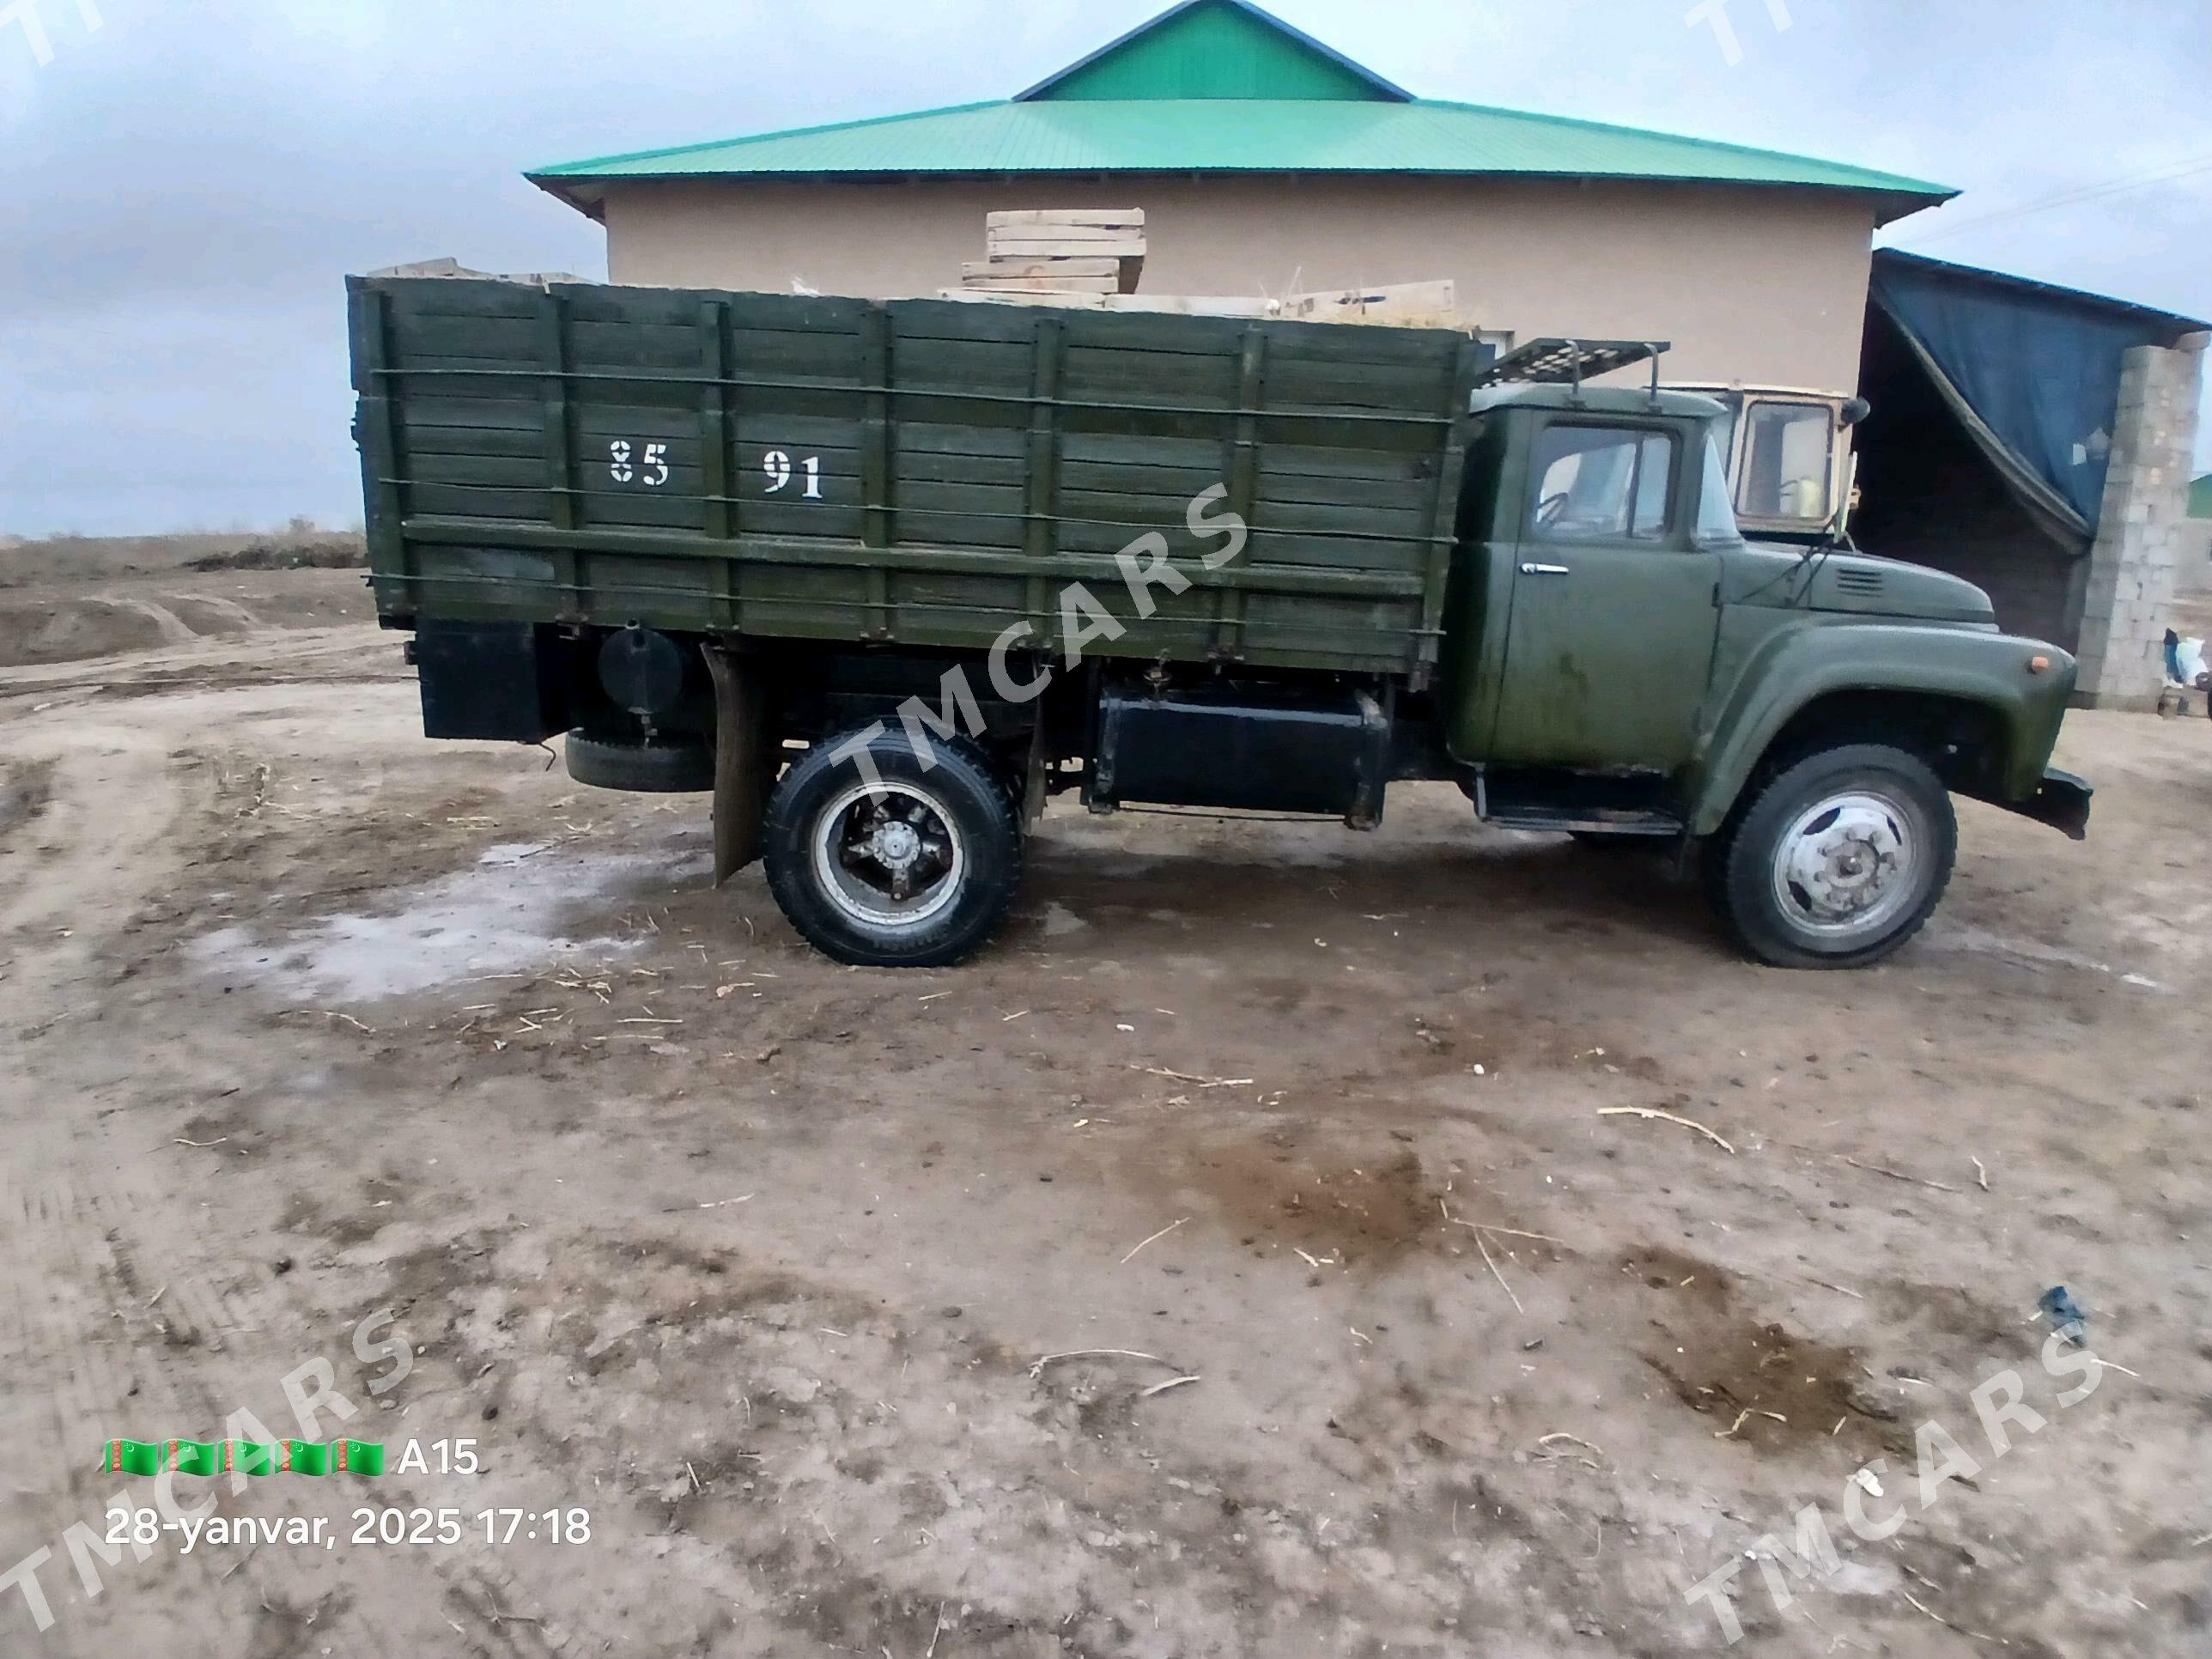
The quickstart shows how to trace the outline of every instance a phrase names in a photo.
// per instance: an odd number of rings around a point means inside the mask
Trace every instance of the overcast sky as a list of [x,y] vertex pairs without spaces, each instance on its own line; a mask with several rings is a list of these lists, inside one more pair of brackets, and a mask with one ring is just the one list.
[[[0,0],[0,532],[112,533],[359,520],[340,283],[344,272],[443,253],[493,270],[605,272],[600,230],[522,180],[530,165],[1008,95],[1164,8],[1166,0]],[[1963,199],[1892,228],[1883,240],[2200,316],[2212,313],[2212,9],[2197,0],[1728,0],[1741,61],[1730,64],[1711,26],[1685,21],[1695,0],[1280,0],[1270,9],[1420,94],[1582,116],[1846,160],[1960,186]],[[2023,214],[2053,196],[2148,178],[2153,181]],[[20,17],[27,6],[43,26],[46,63]]]

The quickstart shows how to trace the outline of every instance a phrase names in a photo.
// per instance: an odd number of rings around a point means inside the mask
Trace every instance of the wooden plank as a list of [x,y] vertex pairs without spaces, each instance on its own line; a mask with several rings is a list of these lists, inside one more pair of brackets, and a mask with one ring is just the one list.
[[862,336],[865,313],[855,319],[853,331],[805,333],[738,326],[733,309],[732,336],[733,374],[738,378],[751,380],[785,380],[811,384],[855,386],[864,383]]
[[484,362],[497,368],[534,365],[539,345],[535,317],[457,318],[416,315],[390,319],[390,362],[399,367],[430,367],[449,362]]
[[700,387],[698,421],[702,492],[708,498],[704,506],[702,523],[708,536],[727,538],[738,533],[738,523],[733,503],[729,500],[728,475],[737,440],[732,387],[726,383],[731,376],[731,349],[726,305],[716,299],[700,301],[696,327],[699,368],[709,383]]
[[1077,309],[1102,309],[1111,295],[1032,288],[1014,289],[962,288],[938,289],[939,299],[980,307],[994,305]]
[[[1385,488],[1420,483],[1435,477],[1437,445],[1427,445],[1412,452],[1349,446],[1312,446],[1278,441],[1269,444],[1262,460],[1263,476],[1279,488],[1301,484],[1310,481],[1358,482]],[[1336,500],[1332,494],[1297,499]]]
[[1249,319],[1273,318],[1279,313],[1279,302],[1257,297],[1238,296],[1190,296],[1152,295],[1127,292],[1109,296],[1103,309],[1117,313],[1153,313]]
[[978,280],[1018,281],[1027,276],[1119,278],[1120,260],[1113,258],[995,258],[963,263],[961,272],[963,283],[971,283]]
[[1380,538],[1425,546],[1429,533],[1429,501],[1425,497],[1399,498],[1376,496],[1362,504],[1311,503],[1268,498],[1264,492],[1256,492],[1252,528],[1334,537]]
[[585,528],[613,527],[683,530],[706,534],[706,503],[697,493],[619,486],[611,483],[586,484],[577,496],[580,523]]
[[1163,467],[1075,461],[1063,453],[1060,467],[1060,485],[1064,491],[1116,494],[1155,498],[1176,501],[1176,516],[1179,522],[1187,501],[1221,481],[1218,465],[1218,444],[1207,446],[1214,453],[1203,464],[1185,467]]
[[1103,465],[1178,468],[1203,468],[1218,474],[1220,453],[1218,418],[1208,416],[1202,433],[1190,436],[1150,430],[1133,434],[1107,431],[1073,432],[1063,436],[1062,454],[1069,459]]
[[856,339],[865,315],[873,307],[869,301],[845,297],[745,294],[727,295],[727,304],[733,328]]
[[672,374],[692,374],[700,371],[699,325],[696,313],[684,325],[570,321],[568,334],[571,367],[584,370],[645,369]]
[[1103,297],[1117,292],[1116,277],[1091,277],[1026,276],[1000,281],[988,278],[968,279],[963,284],[963,292],[983,295],[1096,295]]
[[[888,313],[878,307],[868,311],[862,325],[862,378],[872,389],[867,395],[860,435],[860,498],[863,504],[861,538],[865,546],[880,550],[893,540],[890,410],[888,390],[892,380],[891,323]],[[885,639],[891,637],[889,570],[879,564],[869,572],[868,597],[875,637]]]
[[[1024,501],[1029,516],[1020,545],[1033,557],[1042,557],[1057,550],[1057,539],[1051,517],[1056,511],[1060,491],[1058,399],[1061,394],[1066,358],[1065,323],[1055,316],[1038,318],[1034,339],[1031,392],[1036,400],[1031,418]],[[1024,596],[1027,615],[1041,621],[1051,602],[1045,578],[1041,574],[1029,578]]]
[[574,528],[576,520],[571,457],[575,443],[569,420],[567,389],[566,300],[560,295],[548,292],[541,297],[537,321],[539,338],[538,361],[548,371],[541,383],[544,439],[545,487],[548,492],[542,515],[556,528]]
[[1241,359],[1246,325],[1242,321],[1193,315],[1141,314],[1080,318],[1070,322],[1069,345],[1123,352],[1159,351],[1224,359],[1232,367]]
[[514,319],[529,322],[536,318],[539,291],[521,285],[464,280],[422,281],[404,279],[374,279],[362,282],[358,291],[380,295],[392,324],[434,319]]
[[[1261,437],[1255,413],[1263,403],[1269,335],[1264,327],[1255,324],[1245,328],[1239,359],[1237,402],[1241,410],[1233,434],[1226,441],[1223,459],[1227,507],[1250,525],[1255,504]],[[1242,653],[1246,596],[1239,592],[1224,596],[1213,644],[1213,653],[1234,659]]]
[[409,484],[441,483],[485,485],[510,489],[540,489],[546,471],[542,458],[534,448],[528,456],[498,456],[482,453],[442,453],[410,451],[406,458],[404,477]]
[[[413,483],[407,490],[410,517],[463,517],[544,524],[547,501],[543,488],[512,489],[424,482]],[[568,503],[568,527],[574,527],[574,498],[564,495],[562,499]]]
[[995,210],[986,214],[987,230],[1045,224],[1059,224],[1142,229],[1146,219],[1142,209],[1078,209]]
[[1064,395],[1070,401],[1130,402],[1170,401],[1178,407],[1230,410],[1237,406],[1239,367],[1237,359],[1157,350],[1136,351],[1070,343]]
[[539,477],[543,477],[543,421],[529,430],[440,427],[404,422],[398,428],[399,448],[410,460],[424,456],[465,458],[525,459],[540,465]]
[[397,481],[400,464],[398,446],[395,440],[392,386],[383,372],[388,362],[390,331],[389,301],[383,289],[356,285],[349,296],[349,324],[356,403],[355,427],[363,483],[365,540],[372,571],[380,578],[396,578],[404,606],[411,612],[420,607],[421,595],[408,580],[409,548],[402,529],[407,508]]
[[526,431],[542,438],[543,409],[535,382],[514,381],[505,384],[520,395],[482,399],[395,398],[394,416],[410,432],[429,429]]
[[1027,251],[1036,246],[1070,246],[1079,250],[1107,246],[1142,254],[1147,240],[1140,227],[1039,221],[1030,224],[987,227],[987,246],[994,252]]
[[[1018,551],[1006,553],[944,544],[904,543],[886,550],[866,550],[854,536],[840,540],[769,532],[744,543],[738,558],[748,564],[845,567],[861,572],[879,559],[896,570],[930,569],[1020,576],[1029,574],[1119,580],[1120,570],[1110,552],[1073,558],[1063,552],[1041,561]],[[649,532],[562,532],[546,526],[492,524],[439,515],[410,516],[404,526],[408,537],[426,544],[479,546],[493,533],[502,548],[556,550],[575,549],[605,555],[720,560],[732,557],[732,550],[698,536],[688,537]],[[1254,570],[1242,560],[1212,572],[1196,565],[1190,571],[1194,585],[1269,592],[1420,599],[1423,580],[1418,574],[1321,567]]]
[[899,391],[903,394],[940,388],[957,394],[986,392],[1028,398],[1031,380],[1031,346],[1028,340],[957,341],[912,338],[899,342]]
[[1377,325],[1407,324],[1429,327],[1448,326],[1457,315],[1456,289],[1451,279],[1298,294],[1285,298],[1281,313],[1285,319]]
[[1450,564],[1456,544],[1458,510],[1466,464],[1468,427],[1467,414],[1476,380],[1485,366],[1486,352],[1480,343],[1468,337],[1456,350],[1447,409],[1454,419],[1437,472],[1436,487],[1428,517],[1431,537],[1419,634],[1414,636],[1411,681],[1413,690],[1425,690],[1431,668],[1437,661]]

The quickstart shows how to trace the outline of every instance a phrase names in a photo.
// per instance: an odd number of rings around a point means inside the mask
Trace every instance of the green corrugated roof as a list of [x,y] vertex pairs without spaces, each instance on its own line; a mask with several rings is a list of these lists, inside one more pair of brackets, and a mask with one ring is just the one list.
[[1188,0],[1020,94],[1019,99],[1338,99],[1409,101],[1412,94],[1245,0]]
[[[532,171],[532,180],[587,210],[604,192],[586,180],[702,176],[1240,172],[1568,176],[1729,182],[1861,191],[1892,198],[1884,222],[1956,193],[1938,185],[1847,165],[1694,138],[1488,106],[1411,99],[1376,76],[1359,89],[1346,77],[1367,72],[1239,0],[1194,0],[1017,99],[563,163]],[[1244,70],[1206,69],[1196,61],[1239,41]],[[1188,85],[1217,88],[1200,97],[1158,91]],[[1249,96],[1249,91],[1277,91],[1299,88],[1300,96]]]
[[1217,100],[1100,100],[982,104],[567,163],[533,171],[533,180],[744,174],[1251,171],[1541,174],[1711,180],[1855,189],[1937,200],[1954,193],[1942,186],[1861,167],[1671,135],[1489,107],[1425,100],[1401,104],[1254,100],[1227,105]]
[[2188,498],[2190,516],[2197,519],[2212,519],[2212,474],[2208,474],[2195,480],[2191,484]]

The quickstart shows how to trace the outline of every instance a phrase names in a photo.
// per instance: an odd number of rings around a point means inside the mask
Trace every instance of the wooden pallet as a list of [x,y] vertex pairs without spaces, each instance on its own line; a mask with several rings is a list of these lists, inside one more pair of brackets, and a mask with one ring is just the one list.
[[1068,293],[1127,294],[1137,291],[1147,250],[1143,212],[1139,210],[1024,210],[990,213],[986,219],[987,258],[962,267],[962,287],[978,289],[1018,289]]

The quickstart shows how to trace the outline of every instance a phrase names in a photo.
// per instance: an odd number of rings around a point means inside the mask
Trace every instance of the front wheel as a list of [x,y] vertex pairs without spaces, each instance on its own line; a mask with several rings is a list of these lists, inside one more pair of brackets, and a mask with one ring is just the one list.
[[1705,850],[1707,890],[1727,923],[1753,957],[1773,965],[1802,969],[1868,966],[1893,953],[1920,931],[1942,896],[1954,866],[1957,840],[1956,815],[1942,781],[1917,757],[1887,745],[1863,744],[1824,750],[1801,760],[1770,778],[1737,811]]
[[980,948],[1003,921],[1019,885],[1023,842],[1012,801],[982,751],[963,743],[933,743],[929,765],[902,732],[883,732],[854,753],[836,739],[814,747],[778,784],[767,809],[764,859],[770,890],[787,917],[811,945],[840,963],[865,966],[934,967],[962,961]]

